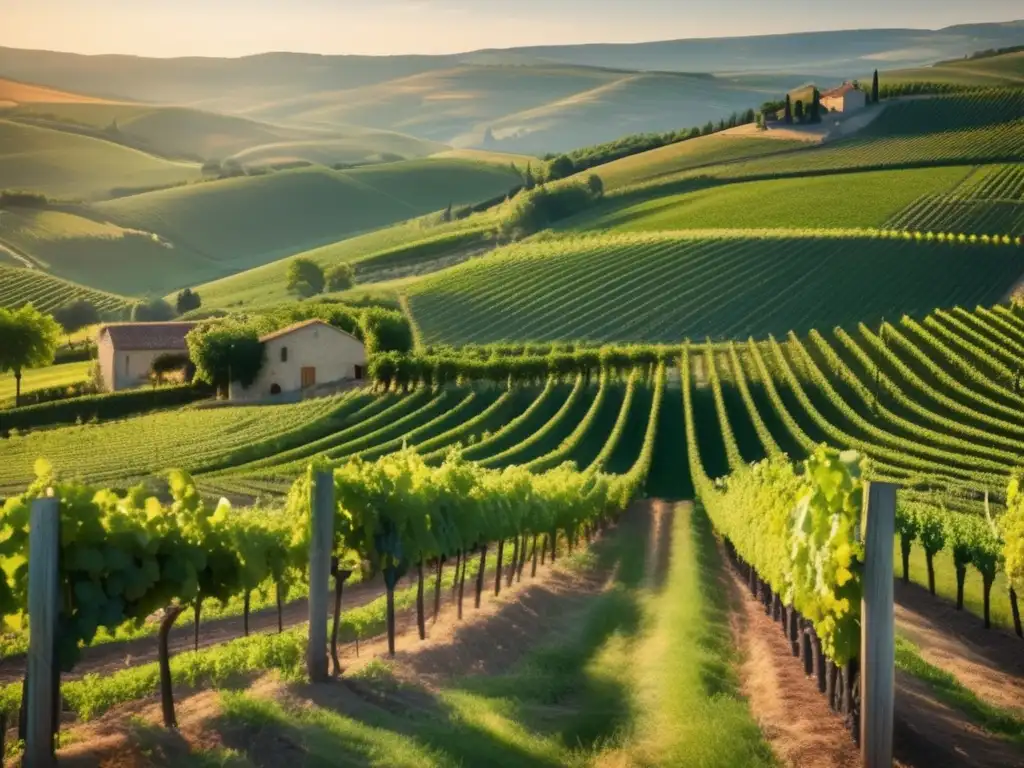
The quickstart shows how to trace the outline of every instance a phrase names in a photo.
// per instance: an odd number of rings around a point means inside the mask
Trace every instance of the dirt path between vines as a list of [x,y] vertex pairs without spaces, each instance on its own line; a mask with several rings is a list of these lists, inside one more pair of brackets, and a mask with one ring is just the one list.
[[[751,597],[736,572],[730,569],[737,641],[744,655],[741,679],[753,713],[776,753],[787,765],[816,768],[860,766],[860,755],[843,723],[843,718],[830,710],[814,681],[803,674],[802,662],[792,657],[790,647],[777,624],[766,615],[760,603]],[[896,764],[910,768],[1004,768],[1024,765],[1024,750],[972,724],[963,713],[944,704],[924,682],[897,670],[894,748]],[[925,592],[926,600],[897,586],[898,630],[920,646],[925,658],[938,665],[941,659],[973,691],[994,701],[1011,702],[1020,694],[1020,679],[1008,674],[1024,662],[1019,645],[1014,649],[1007,641],[1021,642],[1000,632],[978,640],[979,620],[929,602],[938,602]]]
[[996,706],[1024,713],[1024,642],[1015,635],[998,628],[985,629],[981,618],[967,611],[957,611],[954,604],[933,596],[918,585],[897,581],[895,587],[897,632],[915,644],[926,661],[951,673],[980,698]]
[[[475,674],[496,674],[511,667],[537,646],[539,639],[559,631],[609,584],[614,570],[595,569],[583,572],[562,568],[563,556],[554,565],[539,566],[536,578],[531,578],[531,564],[528,559],[520,580],[509,587],[503,578],[501,595],[494,596],[495,571],[489,569],[479,610],[474,607],[475,583],[467,579],[463,621],[457,619],[457,599],[449,587],[442,590],[441,612],[436,622],[431,621],[433,587],[427,590],[427,640],[419,641],[414,607],[397,614],[396,657],[388,663],[392,675],[429,691],[452,679]],[[225,746],[260,755],[260,765],[287,765],[303,758],[293,745],[271,733],[225,733],[218,691],[177,692],[178,733],[162,729],[160,705],[156,696],[119,706],[94,722],[66,727],[70,744],[59,752],[61,766],[100,766],[122,768],[180,764],[196,752]],[[354,642],[339,647],[345,678],[327,685],[285,684],[273,673],[262,676],[245,689],[250,696],[305,702],[358,717],[358,713],[374,706],[403,712],[431,706],[431,696],[404,688],[382,692],[371,684],[349,677],[373,662],[387,657],[387,640],[384,634],[361,641],[357,657]],[[647,533],[626,520],[619,526],[639,535]],[[647,517],[634,514],[626,518]]]
[[859,751],[853,743],[841,717],[831,712],[813,680],[804,675],[802,662],[792,656],[790,643],[784,637],[778,624],[765,614],[762,604],[751,597],[736,571],[731,568],[723,550],[722,555],[733,611],[735,640],[743,655],[740,673],[744,695],[748,697],[751,709],[765,736],[783,763],[801,768],[852,768],[861,764]]

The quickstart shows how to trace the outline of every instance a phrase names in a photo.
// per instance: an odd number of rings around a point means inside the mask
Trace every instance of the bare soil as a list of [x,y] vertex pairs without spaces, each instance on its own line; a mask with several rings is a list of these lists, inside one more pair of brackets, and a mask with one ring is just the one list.
[[744,657],[740,672],[744,694],[748,697],[752,711],[765,736],[783,763],[801,768],[852,768],[861,764],[859,752],[843,723],[842,717],[832,712],[812,679],[804,676],[802,662],[792,656],[790,643],[784,637],[778,624],[765,614],[763,606],[751,597],[736,572],[730,568],[728,574],[730,600],[733,608],[734,638]]
[[922,656],[926,661],[951,673],[980,698],[996,706],[1024,713],[1024,640],[997,627],[986,630],[980,618],[966,611],[957,611],[954,604],[933,596],[920,586],[897,581],[895,586],[896,618],[899,633],[919,647]]
[[[801,662],[793,657],[778,625],[767,617],[760,603],[752,598],[733,571],[732,592],[737,642],[744,657],[740,674],[751,708],[765,735],[781,759],[794,767],[859,766],[861,757],[839,715],[830,710],[813,680],[804,676]],[[986,631],[977,618],[958,611],[920,589],[896,583],[898,630],[921,647],[925,659],[950,671],[981,698],[1010,707],[1021,701],[1023,657],[1020,639],[995,630]],[[963,713],[944,704],[926,683],[897,670],[894,751],[897,764],[909,768],[951,768],[1024,766],[1024,752],[1016,745],[973,724]]]

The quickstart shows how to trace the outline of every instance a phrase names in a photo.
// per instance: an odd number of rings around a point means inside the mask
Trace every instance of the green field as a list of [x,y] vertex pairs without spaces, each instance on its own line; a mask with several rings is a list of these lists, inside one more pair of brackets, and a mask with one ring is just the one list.
[[0,265],[0,307],[14,307],[29,302],[42,311],[52,311],[80,298],[88,299],[102,312],[117,313],[127,308],[130,302],[124,297],[92,289],[57,278],[38,270]]
[[179,287],[195,285],[366,231],[441,209],[446,205],[473,202],[503,193],[519,180],[512,170],[463,160],[417,160],[343,172],[314,168],[191,185],[122,198],[71,211],[22,212],[0,215],[0,243],[10,237],[11,245],[58,273],[100,289],[129,294],[163,294]]
[[[968,167],[943,168],[891,171],[739,183],[675,195],[659,196],[646,202],[619,207],[612,202],[612,210],[568,224],[575,229],[622,231],[648,231],[705,228],[880,228],[924,195],[940,195],[964,179],[972,170]],[[1009,232],[1013,230],[983,230],[952,228],[956,232],[992,231]]]
[[926,194],[888,220],[884,226],[925,231],[944,229],[946,231],[1019,235],[1024,234],[1024,164],[985,166],[974,169],[955,187],[944,192]]
[[94,200],[109,197],[116,188],[137,188],[170,185],[198,179],[201,171],[197,164],[170,161],[113,143],[92,137],[0,120],[0,184],[3,188],[27,190],[60,198]]
[[407,287],[411,308],[426,343],[461,343],[509,340],[677,341],[684,339],[760,337],[863,321],[871,323],[908,313],[919,317],[937,306],[998,302],[1014,287],[1024,267],[1024,252],[1016,245],[957,244],[873,237],[864,233],[827,231],[693,231],[689,233],[569,236],[504,248],[494,255],[429,276]]
[[[43,368],[25,370],[22,377],[21,390],[23,394],[36,390],[56,387],[69,386],[89,379],[90,361],[84,361],[51,366]],[[0,407],[13,407],[16,388],[16,384],[13,374],[0,374]]]
[[378,258],[399,252],[416,253],[448,238],[476,240],[483,237],[487,230],[487,223],[474,218],[445,224],[420,219],[398,224],[307,251],[201,285],[197,287],[205,306],[212,307],[260,306],[277,303],[289,299],[286,282],[287,266],[296,258],[310,258],[325,268],[338,263],[349,262],[356,264],[358,274],[360,262],[371,262]]
[[945,62],[929,67],[888,71],[880,73],[880,85],[904,83],[939,83],[960,86],[1017,86],[1024,85],[1024,52],[1017,52],[988,57]]
[[590,171],[597,174],[603,181],[606,189],[610,191],[639,184],[651,183],[686,171],[748,158],[787,152],[806,148],[806,142],[744,136],[710,135],[669,145],[611,162]]

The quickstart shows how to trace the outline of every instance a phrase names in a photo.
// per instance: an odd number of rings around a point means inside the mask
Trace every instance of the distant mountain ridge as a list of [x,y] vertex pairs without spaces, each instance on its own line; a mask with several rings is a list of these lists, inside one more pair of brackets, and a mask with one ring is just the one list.
[[286,98],[301,93],[361,87],[466,64],[519,65],[563,63],[580,66],[664,72],[808,72],[836,76],[862,72],[867,64],[912,67],[966,55],[978,50],[1024,43],[1024,20],[999,23],[960,25],[938,30],[902,29],[849,30],[703,39],[686,39],[637,43],[604,43],[481,50],[458,54],[375,56],[267,53],[237,58],[185,58],[159,59],[119,55],[86,55],[0,47],[0,75],[96,96],[199,105],[232,89],[237,104]]

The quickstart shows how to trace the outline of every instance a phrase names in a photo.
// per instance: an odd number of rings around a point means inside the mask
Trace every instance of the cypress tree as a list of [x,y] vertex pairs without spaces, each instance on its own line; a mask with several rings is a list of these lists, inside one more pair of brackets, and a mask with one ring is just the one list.
[[792,124],[793,122],[792,106],[791,99],[789,94],[786,95],[785,105],[784,122],[787,124]]
[[871,97],[871,103],[879,103],[879,76],[878,71],[876,68],[874,71],[872,86]]

